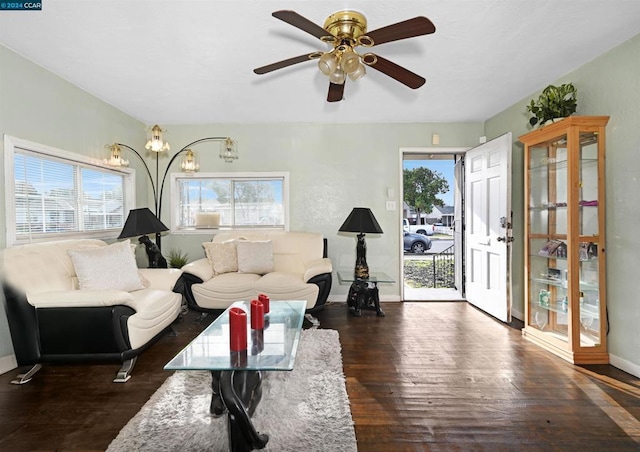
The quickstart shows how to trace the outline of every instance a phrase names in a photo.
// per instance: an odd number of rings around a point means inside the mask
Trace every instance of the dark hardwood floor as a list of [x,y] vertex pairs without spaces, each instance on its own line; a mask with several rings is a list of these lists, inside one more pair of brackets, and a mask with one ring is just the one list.
[[[342,346],[344,368],[359,451],[368,452],[500,450],[640,450],[640,380],[611,366],[573,366],[523,340],[519,329],[504,325],[463,302],[383,303],[386,317],[379,318],[369,310],[359,318],[347,316],[345,304],[333,304],[317,315],[323,328],[338,329]],[[165,336],[139,357],[130,382],[117,385],[111,382],[119,366],[115,364],[89,365],[45,365],[30,383],[22,386],[9,385],[16,370],[0,376],[0,451],[102,451],[171,373],[161,369],[166,362],[200,332],[212,317],[201,320],[198,313],[191,312],[175,326],[178,336]]]

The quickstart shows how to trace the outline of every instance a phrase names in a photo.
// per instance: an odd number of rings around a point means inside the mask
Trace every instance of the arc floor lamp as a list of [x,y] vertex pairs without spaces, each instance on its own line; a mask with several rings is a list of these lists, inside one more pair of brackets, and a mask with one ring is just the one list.
[[[145,232],[138,234],[135,228],[122,228],[127,230],[127,234],[141,235],[155,233],[155,241],[159,252],[161,248],[161,232],[169,229],[161,222],[163,190],[171,166],[178,156],[183,155],[181,167],[184,172],[196,172],[200,169],[196,154],[190,147],[207,142],[223,142],[219,152],[219,157],[228,163],[238,159],[237,143],[229,137],[207,137],[196,140],[184,146],[172,156],[167,165],[161,180],[160,181],[159,154],[170,149],[170,144],[163,139],[163,130],[156,124],[150,130],[150,136],[145,146],[146,149],[156,154],[155,181],[145,158],[131,146],[121,143],[115,143],[106,146],[110,151],[110,156],[103,161],[110,166],[128,166],[129,161],[122,157],[122,149],[126,149],[134,153],[141,161],[146,171],[152,188],[154,203],[154,213],[157,221],[143,221]],[[136,215],[143,213],[140,209],[132,209],[129,215],[136,211]],[[130,222],[128,217],[125,226]],[[151,263],[152,256],[148,255]]]

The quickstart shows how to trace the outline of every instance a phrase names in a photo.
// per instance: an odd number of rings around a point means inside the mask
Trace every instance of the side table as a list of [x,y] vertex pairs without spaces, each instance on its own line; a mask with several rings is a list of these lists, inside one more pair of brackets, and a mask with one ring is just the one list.
[[362,309],[370,309],[376,311],[377,316],[383,316],[385,315],[380,306],[378,283],[395,283],[394,279],[388,275],[382,272],[371,272],[368,279],[355,278],[353,271],[337,271],[340,284],[351,283],[347,300],[349,311],[353,316],[360,317],[362,314]]

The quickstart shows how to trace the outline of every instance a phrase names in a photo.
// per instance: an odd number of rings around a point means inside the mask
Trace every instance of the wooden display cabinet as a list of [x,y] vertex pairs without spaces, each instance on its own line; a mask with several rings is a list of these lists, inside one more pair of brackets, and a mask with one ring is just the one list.
[[524,145],[525,176],[525,318],[524,337],[568,361],[577,364],[603,364],[609,362],[606,339],[608,326],[606,307],[605,239],[605,130],[609,116],[571,116],[560,121],[540,128],[518,138]]

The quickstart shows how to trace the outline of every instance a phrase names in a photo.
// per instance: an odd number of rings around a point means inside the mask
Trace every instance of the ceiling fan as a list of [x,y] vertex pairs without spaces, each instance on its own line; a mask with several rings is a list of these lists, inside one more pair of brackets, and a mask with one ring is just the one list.
[[317,59],[320,70],[329,77],[328,103],[343,100],[344,86],[347,76],[354,81],[366,74],[365,66],[371,67],[381,72],[413,89],[417,89],[425,83],[424,78],[390,61],[370,52],[359,54],[355,49],[359,46],[366,48],[390,42],[433,33],[435,32],[435,26],[428,18],[420,16],[367,32],[367,20],[361,13],[350,10],[339,11],[328,17],[323,28],[290,9],[272,12],[273,16],[320,39],[320,40],[333,46],[331,50],[324,52],[313,52],[291,58],[254,69],[255,74],[264,74],[296,64]]

